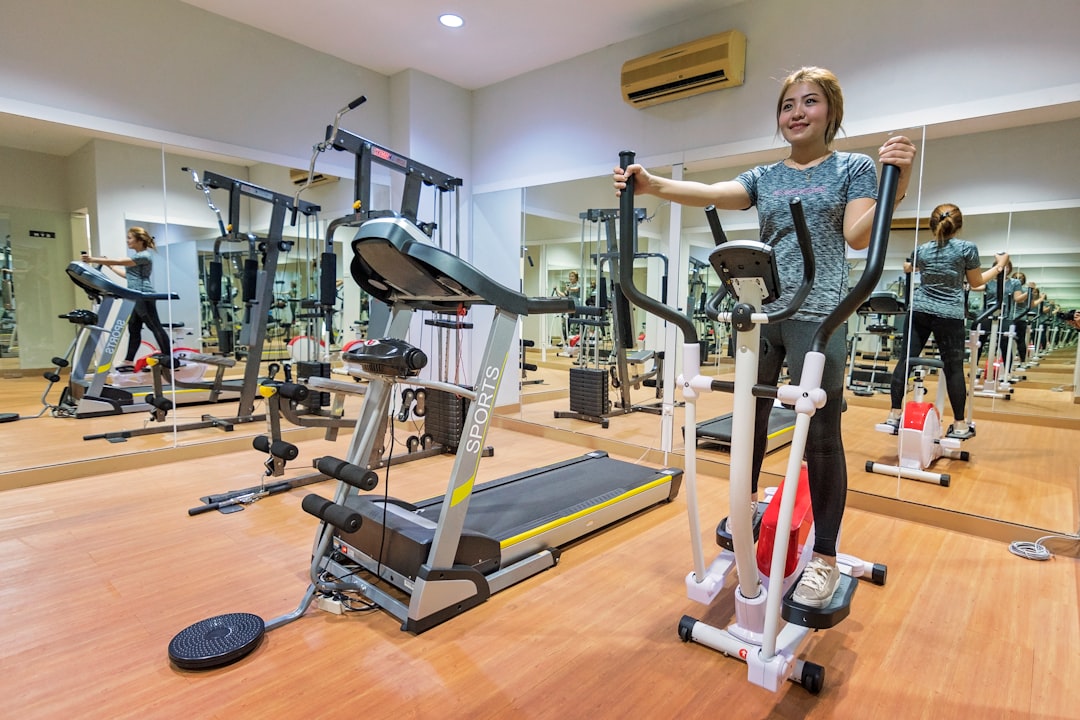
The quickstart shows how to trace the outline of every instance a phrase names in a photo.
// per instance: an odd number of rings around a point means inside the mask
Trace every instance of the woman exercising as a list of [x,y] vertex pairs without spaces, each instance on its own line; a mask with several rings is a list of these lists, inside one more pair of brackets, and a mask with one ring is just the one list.
[[[105,266],[125,279],[128,289],[146,293],[154,292],[151,277],[153,266],[153,251],[156,247],[154,239],[144,228],[135,226],[129,229],[126,236],[127,247],[134,252],[129,258],[113,259],[105,257],[93,257],[83,252],[81,260],[86,263]],[[121,372],[131,372],[134,368],[134,362],[142,340],[142,330],[144,326],[150,330],[158,345],[161,357],[171,359],[171,347],[169,337],[160,320],[154,300],[136,300],[128,326],[128,345],[124,363],[116,368]]]
[[[627,178],[635,177],[635,191],[688,205],[732,210],[758,208],[761,241],[773,245],[783,289],[780,299],[764,309],[786,307],[802,280],[803,265],[789,209],[790,198],[800,196],[812,235],[817,273],[813,289],[794,316],[782,322],[762,325],[758,383],[776,385],[786,356],[793,382],[799,382],[805,357],[818,326],[848,292],[848,269],[845,259],[846,248],[861,249],[868,247],[876,202],[877,183],[874,161],[866,155],[835,151],[830,148],[843,119],[843,96],[837,77],[826,69],[806,66],[785,78],[776,108],[777,128],[790,146],[789,158],[744,172],[734,180],[709,184],[658,177],[636,164],[613,171],[616,191],[624,190]],[[822,384],[829,402],[811,418],[806,454],[816,536],[812,557],[793,595],[798,603],[820,608],[829,604],[840,576],[836,564],[837,541],[845,506],[847,471],[840,429],[846,352],[846,332],[834,332],[828,345]],[[902,200],[910,178],[915,146],[904,136],[892,136],[879,148],[879,160],[900,168],[898,194]],[[757,399],[751,498],[756,505],[758,477],[764,457],[772,400]]]
[[[1003,274],[1010,261],[1007,252],[995,255],[995,264],[985,272],[980,269],[979,252],[975,244],[956,237],[963,226],[963,215],[955,204],[942,204],[933,209],[928,224],[935,239],[916,248],[914,268],[920,271],[921,282],[914,292],[905,354],[893,371],[891,383],[891,411],[885,423],[898,428],[902,414],[901,408],[909,371],[908,358],[919,356],[930,337],[934,337],[940,352],[947,392],[955,420],[947,435],[959,439],[967,439],[974,435],[974,429],[966,422],[967,383],[964,370],[964,354],[966,335],[966,309],[963,285],[965,281],[973,288],[981,287]],[[909,274],[914,269],[907,261],[904,268]]]

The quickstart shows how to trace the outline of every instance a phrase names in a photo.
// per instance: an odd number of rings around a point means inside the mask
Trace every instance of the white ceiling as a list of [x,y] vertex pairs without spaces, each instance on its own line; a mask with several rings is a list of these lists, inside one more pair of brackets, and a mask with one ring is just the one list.
[[[442,0],[433,3],[428,0],[307,0],[300,5],[293,0],[182,0],[188,4],[309,47],[388,76],[412,68],[466,89],[476,89],[666,27],[698,18],[746,0]],[[452,11],[465,19],[460,29],[447,29],[438,22],[439,14]]]
[[[305,0],[302,19],[295,0],[181,0],[190,5],[298,43],[388,76],[412,68],[467,89],[476,89],[678,23],[699,18],[722,7],[750,0],[569,0],[449,0],[433,3],[428,0]],[[102,133],[0,113],[0,133],[4,146],[65,157],[76,151],[91,137],[111,137]],[[464,27],[453,31],[438,24],[439,13],[453,11],[465,19]]]

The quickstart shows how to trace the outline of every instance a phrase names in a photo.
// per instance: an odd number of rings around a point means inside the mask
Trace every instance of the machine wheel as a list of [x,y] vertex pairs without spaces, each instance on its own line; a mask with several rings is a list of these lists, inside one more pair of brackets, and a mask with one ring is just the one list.
[[800,683],[810,694],[815,695],[819,694],[824,684],[825,669],[821,666],[810,662],[805,662],[801,674]]
[[173,638],[168,647],[169,658],[178,667],[184,669],[204,669],[222,666],[240,659],[255,649],[265,633],[265,624],[261,617],[247,613],[232,613],[202,620],[184,629]]
[[881,586],[885,585],[887,576],[887,565],[875,563],[872,568],[871,575],[871,581],[875,584]]
[[678,634],[681,640],[685,642],[690,642],[692,639],[692,632],[694,626],[698,621],[690,616],[684,615],[679,622],[678,630]]

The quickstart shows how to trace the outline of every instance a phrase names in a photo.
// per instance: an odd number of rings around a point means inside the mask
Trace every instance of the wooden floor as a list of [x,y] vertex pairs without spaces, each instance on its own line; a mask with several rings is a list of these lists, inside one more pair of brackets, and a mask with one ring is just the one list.
[[[806,657],[826,667],[826,687],[817,698],[792,684],[774,694],[747,684],[743,664],[678,639],[675,627],[684,613],[725,625],[733,612],[728,592],[709,610],[686,599],[682,580],[690,566],[684,496],[568,548],[559,566],[494,596],[487,603],[418,637],[403,633],[394,619],[380,612],[335,616],[315,611],[269,633],[254,654],[226,668],[202,672],[180,671],[167,662],[168,641],[186,625],[217,614],[248,611],[268,619],[294,610],[304,590],[315,521],[298,508],[303,491],[272,496],[235,514],[186,515],[199,496],[249,484],[250,452],[5,491],[0,512],[1,681],[6,691],[6,718],[306,718],[351,715],[376,718],[759,717],[790,718],[1075,718],[1080,699],[1079,566],[1074,558],[1037,562],[1017,558],[998,542],[853,510],[846,515],[845,549],[890,568],[886,586],[860,585],[850,619],[810,640]],[[497,429],[489,437],[496,449],[484,478],[519,468],[526,459],[573,456],[580,448]],[[389,480],[392,495],[414,499],[441,492],[449,459],[440,458],[394,467]],[[703,516],[714,519],[725,514],[726,481],[701,477]],[[309,441],[303,453],[320,453],[320,441]]]
[[[804,656],[826,668],[826,688],[816,697],[791,683],[775,694],[748,684],[745,665],[678,638],[676,628],[684,613],[724,626],[734,614],[729,590],[709,609],[686,599],[683,579],[691,567],[684,490],[673,503],[658,507],[567,548],[558,566],[492,597],[487,603],[418,637],[401,632],[395,619],[381,612],[334,616],[311,608],[301,619],[270,632],[253,655],[225,668],[198,673],[171,667],[166,650],[171,637],[193,622],[222,613],[251,612],[270,620],[295,609],[305,589],[315,521],[299,508],[306,491],[333,494],[328,482],[266,498],[236,514],[186,515],[202,496],[255,484],[262,466],[252,450],[220,443],[208,458],[187,447],[154,457],[155,464],[0,492],[0,685],[5,691],[4,718],[311,718],[353,715],[371,718],[868,718],[1077,718],[1080,705],[1080,569],[1073,541],[1047,541],[1056,556],[1046,563],[1018,558],[1000,540],[848,507],[843,550],[889,567],[886,586],[860,585],[850,617],[836,628],[813,635]],[[501,419],[488,435],[496,455],[480,463],[480,482],[582,452],[589,445],[624,449],[621,458],[653,465],[657,418],[641,413],[613,419],[608,429],[574,420],[553,420],[544,395],[555,387],[533,386],[517,417]],[[1049,444],[1014,460],[996,454],[992,420],[979,423],[978,474],[963,474],[949,489],[911,483],[897,493],[935,492],[935,503],[960,502],[962,494],[989,495],[1002,504],[1021,501],[992,474],[999,463],[1028,476],[1029,493],[1046,491]],[[377,489],[411,501],[443,492],[452,458],[445,456],[392,467]],[[728,484],[722,454],[702,451],[700,489],[704,535],[726,514]],[[875,481],[854,471],[866,455],[888,453],[888,437],[865,431],[846,435],[852,483]],[[43,431],[57,418],[0,425],[7,447],[36,445],[39,453],[53,453]],[[344,442],[300,441],[301,459],[342,453]],[[876,422],[880,409],[852,404],[844,428]],[[1078,463],[1058,455],[1075,484]],[[1058,442],[1045,426],[1037,434],[1048,443]],[[771,455],[766,471],[776,471],[782,460]],[[552,433],[535,429],[573,424]]]

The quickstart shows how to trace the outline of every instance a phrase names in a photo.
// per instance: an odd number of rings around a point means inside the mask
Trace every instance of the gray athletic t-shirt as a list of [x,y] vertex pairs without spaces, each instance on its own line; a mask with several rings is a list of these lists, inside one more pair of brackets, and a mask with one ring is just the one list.
[[[1011,323],[1017,314],[1014,293],[1023,287],[1017,278],[1006,278],[1004,282],[1003,307],[1000,313],[1002,324]],[[984,296],[984,309],[997,300],[1001,278],[995,278],[986,284]]]
[[756,167],[739,175],[736,180],[743,185],[758,210],[761,241],[773,245],[782,291],[778,301],[765,306],[767,312],[787,307],[802,281],[803,265],[789,206],[793,197],[801,199],[814,250],[816,271],[813,288],[793,319],[818,322],[834,309],[849,290],[843,222],[847,203],[858,198],[877,198],[876,170],[873,161],[866,155],[834,151],[826,160],[811,169],[802,171],[787,167],[783,162]]
[[125,274],[128,288],[134,290],[147,293],[155,292],[151,281],[152,265],[153,259],[151,249],[146,249],[135,253],[130,257],[136,264],[126,269]]
[[936,240],[919,246],[915,255],[915,268],[920,272],[921,283],[913,293],[913,309],[944,318],[965,319],[963,284],[968,270],[979,268],[979,255],[977,247],[973,243],[953,237],[939,248]]

